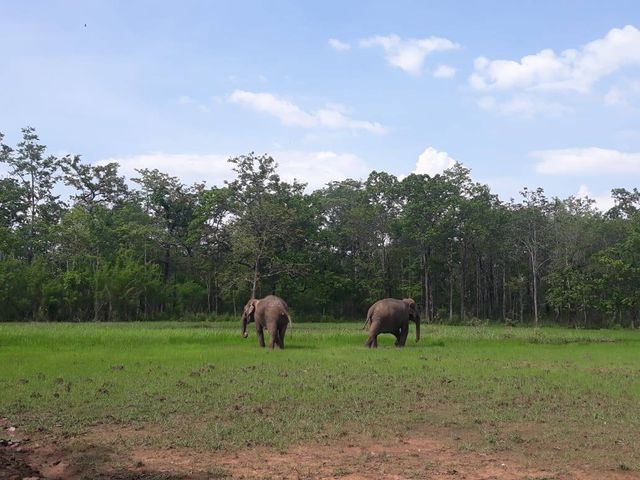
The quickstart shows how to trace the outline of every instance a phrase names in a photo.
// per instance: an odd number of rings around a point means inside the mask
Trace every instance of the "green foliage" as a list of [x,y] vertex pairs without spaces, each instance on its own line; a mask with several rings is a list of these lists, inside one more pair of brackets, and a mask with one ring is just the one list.
[[3,316],[3,320],[13,321],[22,320],[29,317],[32,311],[32,293],[30,291],[34,282],[31,281],[29,274],[29,265],[17,259],[10,258],[0,261],[0,305],[2,305]]
[[155,169],[141,169],[131,185],[118,172],[118,164],[93,165],[76,156],[49,156],[33,128],[24,128],[22,140],[13,148],[5,144],[0,133],[0,160],[8,174],[0,179],[0,320],[111,321],[190,316],[237,315],[249,296],[281,295],[301,318],[362,318],[370,304],[383,297],[413,297],[421,307],[423,319],[429,322],[478,324],[487,320],[513,324],[552,322],[581,327],[616,325],[635,328],[640,320],[640,197],[638,190],[614,189],[615,207],[602,215],[590,200],[547,198],[542,189],[524,190],[520,199],[502,203],[486,186],[473,181],[469,170],[458,163],[438,176],[412,174],[401,180],[387,173],[374,171],[364,180],[344,179],[309,193],[299,181],[283,182],[273,157],[251,153],[230,159],[236,177],[222,186],[190,185]]

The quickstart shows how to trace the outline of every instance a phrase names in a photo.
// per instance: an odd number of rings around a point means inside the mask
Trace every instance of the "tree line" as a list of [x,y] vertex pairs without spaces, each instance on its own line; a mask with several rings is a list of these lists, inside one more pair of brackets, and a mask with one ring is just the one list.
[[412,297],[419,303],[424,321],[466,324],[490,320],[509,324],[551,322],[580,327],[637,326],[640,312],[640,191],[613,189],[614,207],[602,214],[589,199],[571,197],[564,199],[547,197],[542,189],[522,191],[519,200],[502,201],[485,185],[472,181],[469,170],[459,164],[435,176],[413,174],[401,179],[384,172],[372,171],[366,180],[338,180],[310,193],[302,183],[282,181],[273,157],[251,153],[230,159],[236,178],[219,186],[191,185],[156,169],[140,169],[130,183],[118,172],[118,163],[90,164],[75,156],[58,157],[49,154],[33,128],[23,128],[21,140],[11,148],[0,133],[0,165],[7,173],[0,178],[0,321],[118,321],[230,314],[238,315],[248,297],[275,293],[287,299],[297,319],[323,320],[364,317],[369,304],[383,297]]

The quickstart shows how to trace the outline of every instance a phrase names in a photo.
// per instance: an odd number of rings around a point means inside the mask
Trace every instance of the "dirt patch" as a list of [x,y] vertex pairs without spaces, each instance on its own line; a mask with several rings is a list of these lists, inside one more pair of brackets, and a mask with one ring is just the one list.
[[222,453],[197,454],[193,452],[173,449],[160,455],[152,449],[137,449],[132,452],[133,457],[158,471],[171,471],[189,469],[202,472],[213,466],[219,473],[217,478],[229,477],[235,478],[304,479],[349,479],[354,480],[377,479],[444,479],[565,480],[573,479],[600,480],[604,478],[621,480],[640,478],[637,472],[605,470],[590,467],[582,468],[574,466],[559,467],[541,466],[532,463],[523,455],[512,452],[489,453],[473,452],[463,452],[440,439],[428,437],[411,437],[384,442],[371,442],[343,443],[332,445],[303,445],[279,453],[265,448],[253,448],[230,455]]
[[102,425],[94,428],[83,436],[65,439],[51,435],[29,440],[12,431],[12,439],[0,443],[0,479],[48,478],[53,480],[88,479],[150,480],[207,479],[235,478],[244,479],[343,479],[347,480],[390,479],[541,480],[602,479],[623,480],[640,479],[640,472],[625,470],[616,465],[575,463],[567,462],[565,455],[553,456],[553,449],[548,451],[527,445],[488,451],[474,450],[471,446],[478,438],[478,433],[456,427],[433,429],[426,433],[379,441],[369,438],[345,438],[333,443],[301,445],[278,452],[264,447],[253,447],[235,452],[219,451],[200,451],[183,448],[160,449],[149,445],[145,438],[163,433],[155,426],[125,427]]
[[39,477],[39,473],[30,466],[28,462],[28,452],[18,445],[2,440],[0,443],[0,479],[18,479]]

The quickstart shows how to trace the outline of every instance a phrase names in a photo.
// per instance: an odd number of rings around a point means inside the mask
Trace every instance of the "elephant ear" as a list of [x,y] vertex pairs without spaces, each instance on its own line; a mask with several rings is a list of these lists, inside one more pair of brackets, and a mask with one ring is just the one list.
[[254,300],[250,300],[245,306],[244,308],[243,315],[247,317],[249,317],[254,313],[255,309],[256,301]]
[[416,316],[417,314],[418,316],[418,308],[416,303],[413,299],[409,298],[402,299],[407,305],[412,315]]

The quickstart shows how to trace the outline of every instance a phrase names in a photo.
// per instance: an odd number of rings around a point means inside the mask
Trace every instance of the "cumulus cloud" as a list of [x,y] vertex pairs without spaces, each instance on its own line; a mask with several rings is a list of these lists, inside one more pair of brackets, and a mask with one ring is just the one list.
[[272,154],[280,166],[279,170],[282,180],[291,181],[295,178],[308,184],[308,190],[313,190],[321,188],[329,182],[343,180],[347,178],[365,178],[373,169],[362,159],[356,155],[348,153],[339,153],[331,151],[279,151]]
[[611,209],[615,204],[615,202],[611,196],[607,194],[599,195],[594,195],[586,184],[581,184],[575,197],[582,198],[586,198],[594,200],[596,207],[601,211],[605,212]]
[[454,166],[456,162],[447,152],[439,151],[432,147],[427,147],[419,156],[414,171],[411,173],[420,174],[425,174],[432,176],[440,174],[445,170]]
[[337,39],[333,38],[332,38],[328,40],[328,44],[334,49],[338,51],[347,51],[351,49],[351,45],[349,43],[343,42]]
[[223,181],[232,178],[233,173],[227,161],[229,156],[220,154],[175,153],[156,152],[151,152],[134,155],[105,158],[97,163],[102,164],[117,162],[120,166],[120,173],[129,178],[135,178],[138,174],[135,169],[157,169],[163,172],[181,179],[184,183],[191,184],[195,182],[207,181],[211,185],[221,185]]
[[472,87],[479,90],[509,90],[518,89],[548,91],[574,91],[582,93],[588,93],[594,84],[603,78],[627,66],[640,65],[640,31],[631,25],[620,28],[613,28],[602,38],[592,41],[577,49],[569,49],[557,54],[551,49],[545,49],[537,53],[525,56],[518,60],[491,60],[485,57],[480,57],[475,60],[474,66],[475,72],[470,76],[469,81]]
[[403,39],[396,34],[392,34],[387,36],[375,36],[363,39],[359,43],[361,47],[366,48],[381,46],[385,53],[385,57],[388,63],[405,71],[413,75],[418,75],[421,73],[424,63],[426,57],[434,52],[451,50],[459,48],[459,44],[455,43],[448,39],[434,36],[428,38],[418,39]]
[[604,104],[609,107],[629,106],[636,103],[640,97],[640,81],[629,81],[621,84],[612,86],[604,96]]
[[[157,169],[170,175],[177,177],[187,184],[206,181],[208,185],[223,185],[224,181],[235,179],[235,174],[227,160],[233,155],[215,154],[178,153],[152,152],[136,155],[107,158],[97,163],[103,164],[115,161],[120,164],[120,172],[128,178],[135,178],[138,174],[135,169]],[[327,182],[349,178],[365,178],[372,169],[365,161],[354,154],[329,151],[301,151],[279,150],[271,154],[278,164],[278,172],[283,180],[291,182],[295,179],[308,184],[307,189],[313,190],[323,187]]]
[[252,92],[241,90],[236,90],[228,97],[229,101],[278,118],[285,125],[306,128],[318,128],[354,130],[361,130],[377,134],[383,134],[387,131],[385,127],[377,122],[353,119],[346,114],[344,107],[333,105],[314,111],[307,112],[292,102],[276,95],[269,93]]
[[625,174],[640,174],[640,153],[627,153],[616,150],[591,147],[589,148],[575,148],[551,150],[532,151],[531,155],[539,160],[535,167],[537,171],[544,174],[557,175],[583,174],[588,175]]
[[484,96],[478,100],[477,104],[481,109],[507,115],[515,115],[528,118],[540,113],[544,113],[554,115],[558,115],[572,112],[572,109],[556,102],[547,101],[529,96],[518,96],[505,100],[499,100],[492,96]]
[[293,103],[270,93],[258,93],[241,90],[235,90],[229,97],[230,102],[246,106],[258,111],[274,116],[280,120],[284,125],[291,126],[297,126],[307,128],[317,126],[317,121],[312,114],[305,112]]
[[446,65],[443,64],[438,66],[433,73],[434,78],[450,78],[454,77],[456,73],[456,69],[450,66]]

